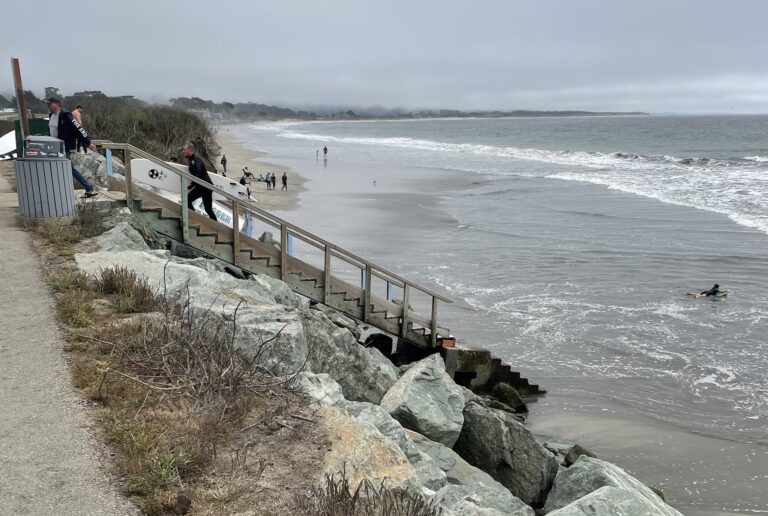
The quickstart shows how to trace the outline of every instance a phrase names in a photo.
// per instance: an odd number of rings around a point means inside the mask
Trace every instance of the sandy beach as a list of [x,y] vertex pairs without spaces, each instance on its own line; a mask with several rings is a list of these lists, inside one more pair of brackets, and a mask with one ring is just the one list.
[[[252,198],[256,199],[261,208],[274,211],[289,211],[299,206],[299,194],[304,191],[306,182],[305,178],[288,167],[264,161],[268,154],[246,147],[237,137],[239,125],[220,125],[215,127],[215,137],[221,148],[221,153],[227,156],[227,177],[238,179],[242,176],[242,169],[247,166],[256,178],[271,172],[277,175],[276,191],[266,190],[266,184],[252,180],[251,187]],[[280,191],[282,173],[288,173],[288,192]],[[221,173],[221,165],[217,163],[217,172]]]

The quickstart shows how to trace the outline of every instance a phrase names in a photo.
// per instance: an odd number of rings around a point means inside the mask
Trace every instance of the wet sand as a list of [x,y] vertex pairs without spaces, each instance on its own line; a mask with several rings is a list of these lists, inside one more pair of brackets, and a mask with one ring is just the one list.
[[[291,211],[299,206],[299,194],[306,190],[305,186],[306,182],[305,178],[286,166],[274,164],[263,160],[269,154],[252,149],[242,143],[238,136],[243,131],[238,131],[239,125],[220,125],[215,127],[215,137],[221,148],[221,152],[227,156],[227,177],[239,180],[242,175],[242,169],[247,166],[256,178],[271,172],[277,175],[276,190],[267,190],[265,182],[252,181],[250,186],[252,196],[263,209],[273,211]],[[281,191],[281,179],[283,172],[288,174],[288,192]],[[221,173],[221,165],[217,163],[217,172]]]

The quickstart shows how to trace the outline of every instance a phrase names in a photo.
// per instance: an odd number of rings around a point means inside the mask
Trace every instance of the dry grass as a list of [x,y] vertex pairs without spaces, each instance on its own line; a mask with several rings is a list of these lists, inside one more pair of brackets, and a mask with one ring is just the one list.
[[389,489],[384,482],[377,486],[366,480],[360,483],[355,490],[351,490],[348,479],[343,473],[337,477],[327,474],[325,485],[317,489],[307,501],[306,513],[316,516],[438,516],[442,513],[442,509],[438,508],[420,496],[404,489]]
[[[182,514],[213,515],[252,511],[275,516],[303,514],[306,499],[312,492],[328,444],[326,432],[314,423],[306,401],[283,379],[276,378],[259,368],[258,359],[245,360],[235,351],[232,339],[237,327],[237,314],[225,321],[217,315],[193,310],[189,303],[173,303],[151,291],[143,279],[120,267],[102,270],[94,277],[76,270],[70,257],[61,254],[60,249],[83,250],[87,244],[79,243],[58,247],[49,240],[52,234],[34,231],[47,268],[46,280],[57,292],[57,309],[69,335],[66,349],[69,353],[73,383],[85,396],[96,402],[93,415],[114,455],[113,467],[125,493],[137,502],[145,514]],[[106,298],[116,310],[102,313],[92,308]],[[136,309],[149,312],[135,315]]]
[[136,313],[147,312],[158,308],[161,303],[161,299],[149,284],[146,278],[138,277],[134,271],[120,266],[116,266],[101,270],[94,283],[96,290],[102,294],[110,296],[117,313]]

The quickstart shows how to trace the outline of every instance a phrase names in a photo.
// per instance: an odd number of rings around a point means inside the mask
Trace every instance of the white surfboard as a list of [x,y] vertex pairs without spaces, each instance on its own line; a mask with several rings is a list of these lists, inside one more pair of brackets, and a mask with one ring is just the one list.
[[[233,221],[233,217],[232,210],[220,202],[213,201],[213,210],[216,215],[219,222],[226,225],[231,228]],[[241,232],[252,238],[253,228],[252,215],[247,212],[239,218],[239,228]],[[197,213],[207,216],[201,198],[193,203],[193,207]],[[177,203],[181,204],[181,200],[179,194],[163,193],[162,196]]]
[[[146,159],[135,158],[131,160],[131,171],[133,180],[143,183],[149,186],[173,193],[180,193],[180,177],[169,168],[174,167],[181,170],[188,171],[187,167],[178,163],[166,162],[169,167],[160,167],[153,162]],[[255,202],[253,198],[249,197],[248,188],[233,180],[209,171],[208,173],[214,185],[232,195],[244,200]],[[224,196],[214,193],[213,199],[219,201],[225,200]]]
[[8,159],[16,157],[17,148],[16,142],[16,138],[15,131],[12,131],[0,137],[0,159]]

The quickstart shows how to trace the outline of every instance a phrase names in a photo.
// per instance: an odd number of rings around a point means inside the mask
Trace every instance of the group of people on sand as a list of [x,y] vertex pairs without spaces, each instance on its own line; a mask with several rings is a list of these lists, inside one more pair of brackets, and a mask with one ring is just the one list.
[[[274,172],[267,172],[266,176],[260,174],[258,178],[254,179],[253,173],[249,171],[247,166],[243,168],[243,174],[239,181],[241,185],[249,185],[253,181],[262,182],[266,183],[267,190],[276,190],[277,176]],[[284,172],[281,179],[282,185],[281,191],[288,191],[288,177],[286,172]]]

